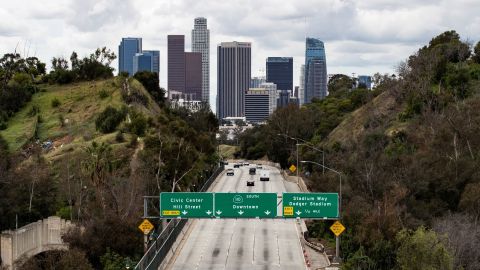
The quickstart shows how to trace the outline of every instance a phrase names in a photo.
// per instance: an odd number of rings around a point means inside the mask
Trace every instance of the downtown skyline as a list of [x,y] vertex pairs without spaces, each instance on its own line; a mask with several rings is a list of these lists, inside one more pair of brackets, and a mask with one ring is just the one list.
[[[185,34],[185,51],[191,51],[191,33],[194,17],[207,17],[210,33],[210,103],[214,110],[217,87],[216,46],[223,41],[241,41],[252,42],[252,76],[265,75],[265,60],[268,56],[293,56],[293,85],[299,85],[300,67],[304,62],[305,36],[318,38],[324,42],[327,54],[328,73],[358,74],[393,73],[397,64],[414,52],[420,44],[427,43],[431,37],[446,30],[455,29],[464,37],[474,41],[480,39],[480,31],[475,23],[480,17],[475,11],[480,8],[480,4],[474,1],[425,1],[421,3],[410,1],[399,3],[392,1],[363,1],[359,3],[351,1],[299,1],[294,4],[282,4],[278,1],[266,1],[259,5],[254,2],[233,2],[223,6],[217,1],[199,2],[183,1],[150,3],[146,5],[143,1],[51,1],[47,3],[21,0],[16,5],[7,3],[0,13],[10,23],[0,26],[0,53],[12,52],[16,47],[19,52],[37,56],[49,66],[51,58],[61,56],[68,58],[73,50],[82,56],[98,47],[106,46],[115,52],[120,38],[131,36],[143,38],[143,47],[160,50],[160,84],[166,89],[167,76],[167,34]],[[442,14],[433,20],[418,15],[429,11]],[[111,66],[118,67],[118,58]],[[468,14],[458,18],[457,13]],[[271,12],[272,6],[276,12]]]

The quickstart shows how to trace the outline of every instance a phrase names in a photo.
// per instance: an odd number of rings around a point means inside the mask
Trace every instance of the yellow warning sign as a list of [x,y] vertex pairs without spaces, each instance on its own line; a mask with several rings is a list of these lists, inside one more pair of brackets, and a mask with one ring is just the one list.
[[289,168],[289,169],[293,174],[295,172],[297,168],[296,167],[296,166],[292,164]]
[[140,224],[138,228],[145,234],[149,234],[150,232],[154,227],[152,223],[151,222],[150,223],[148,219],[144,219],[142,223]]
[[293,216],[294,212],[294,208],[290,206],[285,206],[283,210],[283,215],[286,216]]
[[180,215],[180,211],[178,210],[163,210],[162,213],[163,216],[176,216]]
[[337,237],[342,234],[345,230],[346,228],[338,221],[336,221],[330,228],[330,229]]

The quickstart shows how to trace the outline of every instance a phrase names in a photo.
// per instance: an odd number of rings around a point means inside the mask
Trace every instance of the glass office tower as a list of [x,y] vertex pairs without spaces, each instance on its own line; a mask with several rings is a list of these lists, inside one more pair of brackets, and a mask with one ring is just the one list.
[[142,38],[134,38],[128,37],[130,38],[123,38],[119,46],[119,51],[118,55],[119,59],[119,65],[118,72],[128,72],[130,77],[134,75],[134,67],[133,63],[135,54],[142,52]]
[[326,97],[327,93],[327,84],[328,80],[327,73],[326,57],[325,52],[324,43],[318,39],[306,37],[306,42],[305,63],[304,88],[304,92],[305,94],[304,99],[304,103],[310,103],[313,98],[322,99]]

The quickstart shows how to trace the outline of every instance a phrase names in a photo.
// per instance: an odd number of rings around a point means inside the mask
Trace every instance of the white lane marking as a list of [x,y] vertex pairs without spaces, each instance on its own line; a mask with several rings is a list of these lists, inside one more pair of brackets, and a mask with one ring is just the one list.
[[228,247],[225,261],[224,268],[226,269],[229,256],[230,250],[232,243],[233,236],[235,231],[235,226],[237,226],[237,220],[235,219],[233,228],[231,237],[230,238],[229,246]]

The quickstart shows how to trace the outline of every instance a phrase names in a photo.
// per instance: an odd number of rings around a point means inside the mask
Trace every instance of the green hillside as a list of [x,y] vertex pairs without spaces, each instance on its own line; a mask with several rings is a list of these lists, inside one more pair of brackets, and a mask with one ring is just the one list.
[[[95,129],[95,120],[99,113],[109,106],[119,109],[126,104],[122,96],[123,78],[116,77],[110,79],[97,81],[83,82],[66,85],[40,85],[40,92],[33,95],[32,100],[9,120],[7,129],[0,131],[0,135],[8,142],[10,151],[16,152],[36,137],[42,143],[50,140],[57,149],[63,145],[71,143],[80,144],[93,140],[102,141],[113,138],[114,134],[103,134]],[[160,113],[160,109],[137,80],[129,79],[130,94],[139,93],[146,100],[145,105],[135,101],[131,105],[148,116],[152,117]],[[53,106],[54,100],[58,100],[58,106]],[[55,151],[49,154],[53,155]]]

